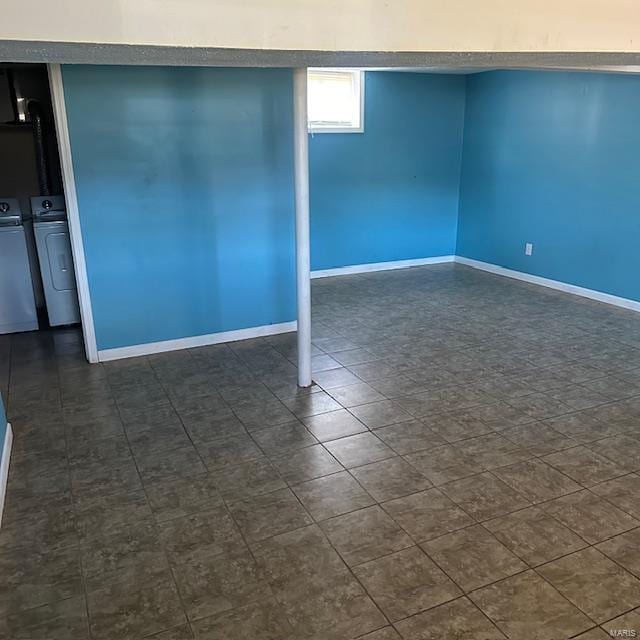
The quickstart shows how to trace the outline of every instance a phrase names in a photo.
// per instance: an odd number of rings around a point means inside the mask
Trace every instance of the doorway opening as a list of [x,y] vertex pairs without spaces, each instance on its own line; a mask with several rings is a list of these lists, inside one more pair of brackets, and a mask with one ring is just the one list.
[[0,138],[3,152],[0,156],[0,334],[5,335],[41,330],[59,331],[63,328],[78,326],[81,321],[67,218],[67,214],[50,84],[46,64],[1,63],[0,68]]

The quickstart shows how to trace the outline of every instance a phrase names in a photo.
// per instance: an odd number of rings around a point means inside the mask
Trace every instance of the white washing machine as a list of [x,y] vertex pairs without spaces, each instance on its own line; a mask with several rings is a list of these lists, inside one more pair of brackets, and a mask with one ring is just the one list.
[[56,196],[36,196],[31,198],[33,225],[49,321],[51,326],[67,325],[80,322],[80,316],[72,254],[64,198],[61,194]]
[[0,334],[34,330],[38,328],[38,323],[24,230],[21,213],[17,199],[0,197]]

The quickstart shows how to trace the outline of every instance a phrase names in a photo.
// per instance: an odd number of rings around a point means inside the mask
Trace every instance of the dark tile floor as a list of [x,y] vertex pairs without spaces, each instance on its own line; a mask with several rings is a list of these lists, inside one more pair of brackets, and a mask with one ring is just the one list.
[[332,640],[358,638],[380,640],[605,638],[610,629],[640,630],[640,315],[456,266],[440,266],[314,281],[314,364],[316,385],[310,393],[295,389],[295,335],[286,335],[90,366],[85,363],[77,331],[59,331],[3,337],[0,381],[8,397],[15,438],[4,524],[0,532],[0,638],[69,639]]

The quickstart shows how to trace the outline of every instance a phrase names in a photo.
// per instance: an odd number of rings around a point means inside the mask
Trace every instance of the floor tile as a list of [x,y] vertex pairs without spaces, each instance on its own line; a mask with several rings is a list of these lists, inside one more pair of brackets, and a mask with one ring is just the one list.
[[294,637],[306,634],[314,640],[334,640],[355,637],[380,628],[387,624],[387,620],[355,579],[346,576],[335,581],[329,588],[302,596],[291,591],[285,593],[280,600],[282,607],[294,630]]
[[540,392],[521,397],[509,399],[509,404],[513,407],[522,411],[531,418],[535,420],[539,420],[564,414],[569,412],[574,408],[563,402],[554,398],[550,394]]
[[151,636],[145,636],[145,640],[193,640],[194,637],[188,624],[185,623],[176,627],[160,632]]
[[176,589],[172,582],[163,582],[145,586],[135,591],[123,591],[118,588],[107,588],[89,593],[87,598],[91,633],[93,640],[111,640],[115,638],[123,640],[133,640],[162,631],[185,622],[185,618]]
[[97,535],[83,543],[81,553],[85,587],[90,592],[106,587],[119,588],[123,590],[135,589],[137,585],[170,580],[169,567],[163,546],[154,523],[146,523],[133,530],[129,530],[113,535]]
[[83,498],[98,498],[121,492],[134,492],[142,489],[142,483],[135,462],[131,459],[123,463],[92,466],[85,468],[72,468],[70,475],[72,492],[75,497],[79,496]]
[[543,460],[585,487],[594,485],[628,473],[623,467],[611,460],[582,445],[545,456]]
[[183,427],[173,423],[169,423],[162,425],[158,425],[152,430],[131,434],[127,437],[134,456],[143,456],[157,454],[164,454],[173,450],[191,446],[191,441]]
[[261,494],[283,489],[286,485],[273,465],[266,458],[230,467],[213,475],[213,479],[220,494],[225,500],[239,500]]
[[591,488],[592,492],[606,499],[622,510],[628,513],[640,521],[640,476],[636,474],[631,474],[596,485]]
[[493,428],[484,422],[471,411],[444,415],[439,415],[428,418],[424,421],[432,430],[446,441],[451,443],[472,437],[486,434],[492,432]]
[[390,500],[421,491],[431,487],[431,483],[411,465],[401,458],[396,457],[351,469],[351,473],[370,495],[379,502]]
[[376,430],[375,434],[398,454],[407,454],[436,447],[447,443],[442,437],[436,434],[427,426],[419,421],[411,420],[413,421],[406,422]]
[[198,445],[197,449],[201,457],[209,471],[215,471],[227,466],[236,465],[263,457],[263,453],[248,434],[237,435],[212,441],[204,444]]
[[382,507],[415,541],[419,542],[431,539],[441,535],[474,524],[473,519],[441,492],[437,488],[424,491],[383,503]]
[[91,537],[97,535],[108,535],[118,533],[124,530],[134,528],[151,519],[152,513],[145,495],[142,491],[127,493],[117,493],[97,498],[75,498],[77,528],[81,538]]
[[637,577],[640,577],[640,527],[631,531],[609,539],[604,542],[597,545],[597,549],[616,562]]
[[342,438],[325,443],[326,448],[344,467],[349,468],[356,467],[393,457],[397,454],[372,433],[363,433]]
[[526,499],[499,479],[489,473],[484,473],[443,485],[441,489],[447,496],[473,517],[480,521],[486,520],[510,513],[531,505]]
[[[640,324],[637,315],[451,264],[314,281],[314,386],[303,391],[297,388],[295,333],[92,365],[85,363],[80,335],[76,329],[0,336],[0,387],[4,388],[16,436],[0,540],[1,571],[10,575],[0,608],[29,606],[0,617],[0,637],[78,639],[89,636],[83,589],[88,590],[93,638],[194,640],[171,570],[177,570],[198,637],[286,640],[400,639],[291,488],[296,487],[353,570],[380,565],[371,578],[388,610],[396,608],[403,640],[454,637],[470,640],[510,637],[557,639],[603,637],[609,624],[638,627],[631,612],[599,629],[545,581],[529,570],[432,606],[432,558],[403,544],[464,539],[479,521],[504,548],[537,570],[561,565],[568,557],[600,553],[620,571],[638,577],[637,534],[640,524]],[[564,572],[565,588],[607,604],[588,583],[600,581],[596,563]],[[474,557],[475,565],[500,574],[504,554],[488,550]],[[497,628],[469,599],[498,592],[489,598]],[[241,556],[257,562],[249,576],[231,560]],[[462,562],[475,547],[469,542],[454,559]],[[82,570],[79,590],[70,567],[77,562]],[[394,562],[412,553],[420,554],[421,562]],[[349,473],[318,439],[328,444],[350,469]],[[252,591],[254,579],[265,588]]]
[[312,372],[319,372],[337,369],[342,367],[341,363],[336,360],[332,357],[327,354],[320,354],[311,357]]
[[172,561],[179,562],[182,557],[198,552],[211,555],[240,552],[245,550],[246,546],[233,520],[224,507],[219,507],[213,510],[171,520],[163,523],[157,527],[159,540],[163,549]]
[[545,420],[543,424],[552,428],[556,431],[576,441],[578,444],[591,442],[602,438],[620,433],[620,429],[605,422],[601,422],[595,418],[592,410],[580,411]]
[[252,432],[252,437],[265,454],[271,456],[317,444],[317,441],[305,427],[299,421]]
[[538,572],[569,600],[597,622],[601,623],[640,605],[640,581],[593,548],[589,548],[554,561],[538,568]]
[[571,637],[591,628],[593,624],[586,615],[569,602],[548,583],[531,570],[480,589],[471,594],[472,601],[510,638],[526,638],[530,640],[546,640]]
[[473,456],[463,454],[451,445],[446,445],[406,455],[405,459],[435,485],[439,485],[473,475],[482,470]]
[[142,481],[152,482],[169,476],[190,477],[200,475],[207,471],[197,450],[190,444],[182,448],[160,453],[148,453],[136,455],[135,459]]
[[345,408],[350,408],[370,403],[385,400],[384,396],[367,383],[362,382],[355,384],[331,389],[330,395]]
[[363,381],[354,374],[346,369],[342,368],[320,372],[315,372],[313,376],[314,381],[324,389],[328,391],[332,389],[352,384],[360,383]]
[[346,471],[299,484],[294,486],[293,490],[304,506],[317,522],[323,520],[369,506],[375,502],[351,476]]
[[482,526],[478,525],[454,532],[432,540],[422,543],[422,547],[455,582],[467,592],[520,572],[526,569],[526,565],[514,555]]
[[635,471],[640,470],[640,439],[624,435],[618,435],[593,442],[587,445],[591,450],[610,459],[624,469],[631,471]]
[[357,566],[353,571],[368,592],[390,621],[394,622],[436,606],[459,596],[461,592],[455,584],[417,547],[412,547]]
[[577,636],[574,636],[575,640],[606,640],[612,638],[609,634],[604,632],[601,628],[598,627]]
[[378,506],[373,506],[326,520],[321,523],[321,527],[334,547],[349,566],[360,564],[413,545],[411,538]]
[[385,628],[372,632],[363,636],[360,636],[359,640],[401,640],[401,639],[397,632],[391,627],[385,627]]
[[341,471],[344,469],[322,445],[315,445],[270,458],[272,463],[286,482],[291,485],[310,480]]
[[501,468],[492,471],[496,476],[531,502],[536,503],[546,501],[572,492],[579,491],[582,487],[555,469],[540,460],[532,460]]
[[204,549],[199,549],[189,554],[182,555],[178,561],[172,561],[172,569],[180,594],[180,598],[191,621],[218,614],[248,603],[263,600],[271,595],[268,585],[250,553],[246,551],[217,555],[209,553]]
[[523,448],[537,456],[540,456],[576,446],[578,442],[554,429],[543,422],[535,422],[529,424],[512,427],[501,432],[503,436],[507,438],[519,447]]
[[491,531],[501,542],[515,554],[531,566],[536,566],[586,547],[587,543],[560,522],[536,507],[531,507],[484,523],[485,527]]
[[0,574],[3,578],[0,582],[0,618],[9,614],[51,603],[82,594],[82,585],[80,565],[77,548],[70,547],[63,549],[31,550],[28,554],[7,552],[0,553]]
[[359,420],[346,410],[339,410],[305,418],[303,422],[308,429],[320,442],[324,442],[367,431],[367,428]]
[[206,511],[222,504],[222,499],[217,490],[213,477],[207,473],[203,475],[183,478],[179,477],[166,477],[155,482],[145,483],[144,488],[149,504],[157,520],[164,521],[202,511]]
[[194,622],[193,627],[196,640],[286,640],[291,637],[292,630],[287,620],[276,601],[272,598],[261,602],[252,603],[209,617]]
[[123,435],[124,431],[124,427],[119,415],[109,415],[111,416],[99,417],[87,422],[82,422],[78,424],[65,424],[65,430],[70,441],[86,440],[93,440]]
[[253,405],[237,407],[233,410],[248,431],[252,431],[290,422],[295,420],[294,414],[280,402],[276,398],[271,402],[262,402],[257,405]]
[[89,636],[86,604],[84,596],[78,596],[9,615],[6,619],[0,619],[0,637],[15,640],[87,640]]
[[356,406],[351,408],[351,412],[370,429],[375,429],[402,422],[412,419],[412,416],[395,403],[389,400],[380,401]]
[[440,640],[451,638],[458,640],[502,640],[506,638],[478,608],[466,598],[462,597],[401,621],[395,625],[405,640]]
[[14,518],[12,510],[6,509],[0,531],[0,552],[12,549],[16,550],[23,549],[30,551],[34,549],[46,549],[61,548],[78,545],[78,539],[75,516],[72,506],[70,493],[66,492],[58,499],[52,500],[46,505],[38,509],[32,509],[30,515]]
[[303,418],[342,409],[342,405],[324,391],[319,391],[316,393],[312,393],[285,399],[283,401],[290,411],[298,417]]
[[634,631],[636,638],[640,632],[640,608],[639,608],[622,615],[609,622],[603,624],[602,628],[608,632],[608,637],[625,637],[624,632],[627,631],[627,637],[635,637],[629,633]]
[[282,595],[288,592],[302,596],[329,588],[336,580],[349,576],[348,569],[319,527],[312,525],[276,535],[264,541],[253,545],[253,552],[261,568],[264,572],[276,596],[280,599]]
[[532,454],[528,451],[519,447],[508,439],[496,432],[464,440],[457,443],[453,446],[462,456],[472,460],[475,466],[482,470],[490,470],[511,465],[532,458]]
[[160,406],[146,407],[135,413],[122,417],[122,421],[126,430],[127,434],[131,434],[146,431],[153,430],[156,424],[172,423],[177,425],[181,424],[180,419],[172,405],[161,405]]
[[250,541],[257,541],[310,524],[312,520],[293,493],[288,488],[277,491],[252,497],[243,501],[234,502],[229,505],[230,512],[246,539]]
[[187,416],[183,420],[185,429],[194,443],[199,444],[218,440],[222,438],[237,436],[241,436],[245,433],[244,427],[237,417],[233,414],[221,416],[212,415],[205,413]]
[[586,490],[550,501],[541,506],[545,511],[571,529],[590,544],[595,544],[608,538],[640,526],[640,522],[605,500]]

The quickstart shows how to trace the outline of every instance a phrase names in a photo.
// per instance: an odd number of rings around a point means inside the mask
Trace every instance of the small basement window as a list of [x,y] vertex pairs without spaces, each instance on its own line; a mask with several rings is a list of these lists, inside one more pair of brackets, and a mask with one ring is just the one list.
[[308,130],[313,133],[360,133],[364,131],[364,72],[356,69],[320,68],[309,68],[308,73]]

